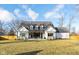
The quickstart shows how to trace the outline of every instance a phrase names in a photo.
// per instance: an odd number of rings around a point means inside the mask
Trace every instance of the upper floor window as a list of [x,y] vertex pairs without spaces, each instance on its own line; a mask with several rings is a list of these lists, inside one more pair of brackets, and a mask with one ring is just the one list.
[[30,28],[30,30],[33,30],[33,25],[31,25]]
[[47,28],[47,26],[44,26],[43,29],[46,30]]
[[41,25],[40,28],[40,30],[43,30],[43,25]]
[[38,25],[36,25],[35,28],[35,30],[38,30]]

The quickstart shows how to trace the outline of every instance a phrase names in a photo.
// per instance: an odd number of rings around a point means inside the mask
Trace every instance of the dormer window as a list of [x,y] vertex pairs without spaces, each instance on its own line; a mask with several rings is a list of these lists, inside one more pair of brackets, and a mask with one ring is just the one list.
[[38,30],[38,25],[36,25],[35,28],[35,30]]
[[40,28],[40,30],[43,30],[43,25],[41,25]]
[[47,26],[44,26],[43,29],[46,30],[47,28]]
[[33,25],[31,25],[30,28],[30,30],[33,30]]

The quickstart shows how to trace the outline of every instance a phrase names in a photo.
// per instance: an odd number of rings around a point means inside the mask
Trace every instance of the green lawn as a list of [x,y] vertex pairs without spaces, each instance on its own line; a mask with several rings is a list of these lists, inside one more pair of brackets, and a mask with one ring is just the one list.
[[39,41],[41,40],[35,41],[12,41],[8,40],[6,41],[5,39],[4,41],[0,41],[0,54],[3,55],[31,55],[29,54],[34,55],[64,55],[62,54],[66,55],[69,54],[67,55],[74,54],[79,54],[79,41],[73,40],[43,40]]

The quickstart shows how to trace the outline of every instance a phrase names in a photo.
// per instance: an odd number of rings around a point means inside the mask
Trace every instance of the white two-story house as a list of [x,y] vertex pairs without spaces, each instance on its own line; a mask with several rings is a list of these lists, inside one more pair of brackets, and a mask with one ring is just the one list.
[[[59,29],[55,28],[51,22],[47,21],[26,21],[22,22],[18,30],[17,37],[19,39],[24,39],[37,38],[45,39],[49,39],[62,38],[63,34],[61,37],[57,37],[61,34],[58,33],[60,33]],[[67,32],[66,30],[62,32],[62,35],[65,31],[65,34],[63,35],[67,35],[63,38],[68,38],[69,35],[68,30]]]

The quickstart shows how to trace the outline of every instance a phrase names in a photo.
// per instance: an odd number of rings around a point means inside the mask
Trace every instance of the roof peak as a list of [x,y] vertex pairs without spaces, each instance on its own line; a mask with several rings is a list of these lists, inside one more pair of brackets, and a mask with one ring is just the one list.
[[26,22],[52,22],[50,21],[23,21]]
[[52,22],[48,21],[24,21],[21,23],[26,24],[52,24]]

